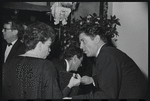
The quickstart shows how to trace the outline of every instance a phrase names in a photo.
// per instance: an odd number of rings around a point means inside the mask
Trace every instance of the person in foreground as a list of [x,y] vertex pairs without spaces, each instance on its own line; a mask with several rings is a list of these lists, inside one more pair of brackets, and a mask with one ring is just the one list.
[[[61,57],[63,58],[59,59],[52,59],[52,63],[55,65],[58,71],[59,77],[59,83],[61,90],[64,90],[64,89],[68,84],[69,81],[73,74],[77,74],[75,75],[81,78],[79,74],[78,75],[77,71],[80,66],[83,59],[83,54],[82,50],[78,47],[74,46],[69,46],[63,53]],[[66,96],[73,96],[78,94],[79,88],[78,86],[70,88],[67,90],[64,91],[68,91],[68,93],[62,93],[64,94],[68,94],[63,96],[65,97]]]
[[95,85],[96,89],[92,94],[81,95],[77,96],[63,98],[66,99],[147,99],[148,82],[147,81],[143,74],[135,62],[126,54],[120,50],[115,47],[112,47],[109,40],[110,40],[111,36],[115,36],[111,33],[107,34],[105,30],[101,27],[98,27],[95,22],[90,22],[94,25],[91,26],[87,25],[83,25],[86,27],[82,27],[79,31],[80,48],[84,50],[82,51],[89,57],[95,57],[95,66],[93,71],[93,75],[92,77],[84,76],[81,78],[81,83],[88,84],[92,83]]
[[[57,74],[56,69],[52,63],[51,61],[45,59],[49,53],[50,51],[50,47],[55,38],[55,33],[52,27],[44,23],[40,22],[36,22],[32,24],[28,26],[28,27],[25,31],[23,38],[23,40],[26,46],[26,50],[25,54],[22,54],[4,64],[3,68],[2,77],[2,90],[3,98],[6,99],[62,99],[63,95],[61,91],[57,82]],[[68,85],[70,87],[74,86],[75,83],[79,84],[80,80],[75,79],[75,75],[73,75]]]

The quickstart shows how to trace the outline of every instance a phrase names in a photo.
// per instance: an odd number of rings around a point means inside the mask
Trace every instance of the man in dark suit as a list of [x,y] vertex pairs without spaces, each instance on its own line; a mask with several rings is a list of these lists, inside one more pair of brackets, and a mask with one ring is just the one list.
[[[80,66],[83,59],[83,54],[81,49],[77,47],[73,46],[69,47],[68,47],[63,54],[62,58],[60,59],[52,59],[53,64],[55,65],[58,71],[59,81],[58,79],[60,87],[63,92],[64,88],[68,85],[70,79],[74,73],[77,74],[77,71]],[[71,90],[67,92],[70,92],[67,94],[68,93],[63,93],[68,95],[64,95],[64,97],[67,96],[73,96],[78,94],[79,88],[80,87],[76,86],[69,89]]]
[[9,20],[5,20],[2,31],[4,40],[3,41],[2,51],[3,59],[2,58],[3,62],[4,63],[10,60],[16,56],[20,55],[21,54],[25,53],[25,47],[24,43],[20,41],[20,39],[23,34],[24,29],[22,23],[16,19],[7,19]]
[[[97,26],[98,22],[98,20],[95,24],[95,22],[91,22],[91,26],[85,24],[79,31],[79,35],[80,47],[86,55],[88,57],[95,57],[95,65],[93,69],[92,77],[87,76],[83,76],[81,79],[81,83],[87,84],[91,84],[92,83],[95,87],[96,89],[91,93],[93,94],[88,94],[75,96],[71,97],[73,98],[67,97],[63,99],[112,99],[146,99],[146,98],[148,94],[148,82],[138,66],[137,65],[129,56],[120,50],[113,46],[111,39],[114,34],[114,33],[109,30],[105,29],[102,28],[101,25]],[[112,33],[107,33],[105,32],[110,32]]]
[[[90,76],[91,78],[92,74],[92,68],[93,70],[92,66],[93,68],[94,58],[92,57],[87,57],[84,53],[82,64],[80,68],[78,68],[78,71],[77,71],[81,77],[86,76]],[[93,84],[90,84],[86,85],[82,83],[80,83],[79,88],[80,88],[78,94],[78,95],[91,93],[94,88]]]

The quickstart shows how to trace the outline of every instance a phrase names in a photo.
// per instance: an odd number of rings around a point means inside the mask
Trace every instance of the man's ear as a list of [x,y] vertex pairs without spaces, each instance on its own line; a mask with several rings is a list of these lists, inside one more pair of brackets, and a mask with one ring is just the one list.
[[96,35],[94,39],[96,43],[99,43],[100,39],[100,36],[98,35]]
[[13,34],[16,35],[18,34],[18,30],[13,30]]

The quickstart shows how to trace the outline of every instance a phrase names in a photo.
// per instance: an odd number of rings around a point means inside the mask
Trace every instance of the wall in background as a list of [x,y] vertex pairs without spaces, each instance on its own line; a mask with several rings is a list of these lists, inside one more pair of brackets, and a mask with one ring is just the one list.
[[88,15],[89,14],[97,13],[95,14],[99,15],[99,10],[100,2],[80,2],[78,9],[72,14],[74,15],[71,15],[71,19],[72,18],[80,19],[80,16],[84,17]]
[[[100,11],[99,5],[100,7],[100,2],[80,2],[78,9],[71,15],[72,20],[73,18],[80,19],[80,16],[84,17],[88,15],[89,14],[97,13],[95,14],[99,15],[99,9]],[[27,3],[37,5],[46,6],[47,4],[47,2],[25,2]],[[50,2],[50,6],[51,6],[56,2]]]
[[47,2],[24,2],[27,3],[36,5],[47,6]]
[[109,2],[110,6],[112,4],[111,8],[109,8],[109,10],[112,9],[112,15],[116,15],[120,20],[121,26],[118,26],[117,28],[119,33],[119,37],[117,37],[118,40],[116,44],[117,44],[117,47],[123,51],[133,59],[137,64],[145,75],[148,77],[148,3],[146,2]]

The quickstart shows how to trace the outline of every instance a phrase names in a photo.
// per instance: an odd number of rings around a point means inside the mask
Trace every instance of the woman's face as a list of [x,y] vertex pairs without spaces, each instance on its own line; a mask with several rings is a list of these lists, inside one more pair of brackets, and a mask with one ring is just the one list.
[[50,48],[52,41],[51,43],[51,39],[49,39],[44,43],[42,43],[41,48],[41,57],[45,59],[49,54],[51,50]]

